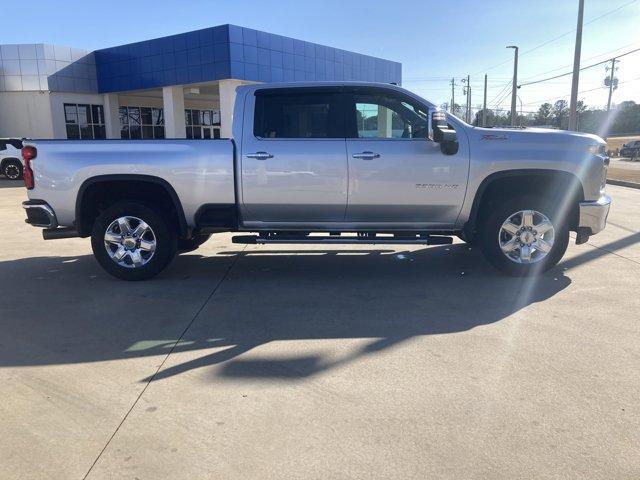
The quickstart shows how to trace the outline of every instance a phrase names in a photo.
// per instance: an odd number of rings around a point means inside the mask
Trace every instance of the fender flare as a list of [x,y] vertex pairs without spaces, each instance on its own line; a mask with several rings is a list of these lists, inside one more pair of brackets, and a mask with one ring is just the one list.
[[584,199],[584,192],[582,183],[575,174],[563,170],[541,169],[514,169],[495,172],[484,178],[476,191],[470,212],[469,217],[464,226],[463,232],[465,237],[471,239],[473,235],[483,199],[484,194],[492,183],[496,181],[504,178],[520,176],[533,177],[551,177],[549,176],[561,177],[568,182],[579,186],[579,191]]
[[169,182],[159,177],[150,175],[138,174],[108,174],[106,175],[99,175],[88,179],[83,182],[80,187],[76,198],[75,211],[75,224],[77,228],[80,228],[81,213],[83,197],[89,187],[98,183],[104,183],[112,181],[133,181],[153,183],[162,187],[169,195],[173,203],[177,213],[180,233],[181,238],[188,236],[188,226],[181,202],[176,192]]

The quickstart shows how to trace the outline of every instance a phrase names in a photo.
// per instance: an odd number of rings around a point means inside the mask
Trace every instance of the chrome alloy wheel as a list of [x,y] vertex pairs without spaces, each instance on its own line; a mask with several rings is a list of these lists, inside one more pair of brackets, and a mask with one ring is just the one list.
[[8,165],[7,165],[4,172],[6,177],[11,180],[16,180],[20,178],[20,169],[17,164],[12,163]]
[[521,210],[510,215],[503,223],[500,229],[498,239],[501,250],[508,259],[518,264],[531,264],[539,261],[546,257],[553,247],[555,235],[554,226],[547,216],[535,210]]
[[156,248],[156,237],[151,227],[139,218],[130,216],[124,216],[116,219],[110,224],[106,230],[104,237],[104,244],[107,252],[111,259],[119,265],[126,268],[138,268],[143,266],[149,262],[153,256]]

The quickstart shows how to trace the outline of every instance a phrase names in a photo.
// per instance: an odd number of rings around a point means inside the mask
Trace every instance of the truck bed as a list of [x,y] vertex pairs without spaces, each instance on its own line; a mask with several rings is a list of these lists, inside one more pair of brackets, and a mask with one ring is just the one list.
[[191,226],[195,224],[195,213],[204,204],[235,204],[234,181],[234,143],[229,139],[203,140],[199,141],[166,139],[164,140],[29,140],[24,143],[38,148],[38,157],[31,162],[35,177],[35,188],[29,191],[29,199],[45,199],[55,211],[60,225],[72,225],[75,215],[75,205],[69,199],[75,199],[83,184],[88,180],[111,175],[125,179],[127,175],[149,175],[166,181],[173,189],[181,201],[187,223]]

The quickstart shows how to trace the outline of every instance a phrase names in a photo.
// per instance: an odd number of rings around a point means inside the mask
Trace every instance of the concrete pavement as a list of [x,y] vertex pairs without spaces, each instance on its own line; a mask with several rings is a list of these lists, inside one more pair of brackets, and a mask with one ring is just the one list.
[[93,260],[87,240],[42,241],[39,231],[24,224],[19,202],[26,196],[22,188],[0,188],[0,283],[4,299],[0,317],[0,375],[3,397],[0,407],[0,478],[174,479],[179,478],[341,478],[637,478],[640,474],[639,343],[640,231],[640,191],[609,186],[614,203],[608,228],[585,245],[571,247],[559,266],[538,279],[504,278],[485,263],[480,254],[462,243],[430,248],[266,246],[238,247],[222,234],[191,254],[180,256],[166,273],[151,282],[130,284],[107,277]]

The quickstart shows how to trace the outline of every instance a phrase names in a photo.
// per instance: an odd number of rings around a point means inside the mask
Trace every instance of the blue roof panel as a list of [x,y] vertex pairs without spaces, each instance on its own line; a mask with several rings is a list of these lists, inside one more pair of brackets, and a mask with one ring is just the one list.
[[95,51],[95,59],[99,92],[103,93],[123,91],[139,88],[154,88],[179,84],[198,83],[230,78],[255,81],[330,80],[357,80],[401,83],[401,64],[387,60],[233,25],[223,25],[200,30]]

